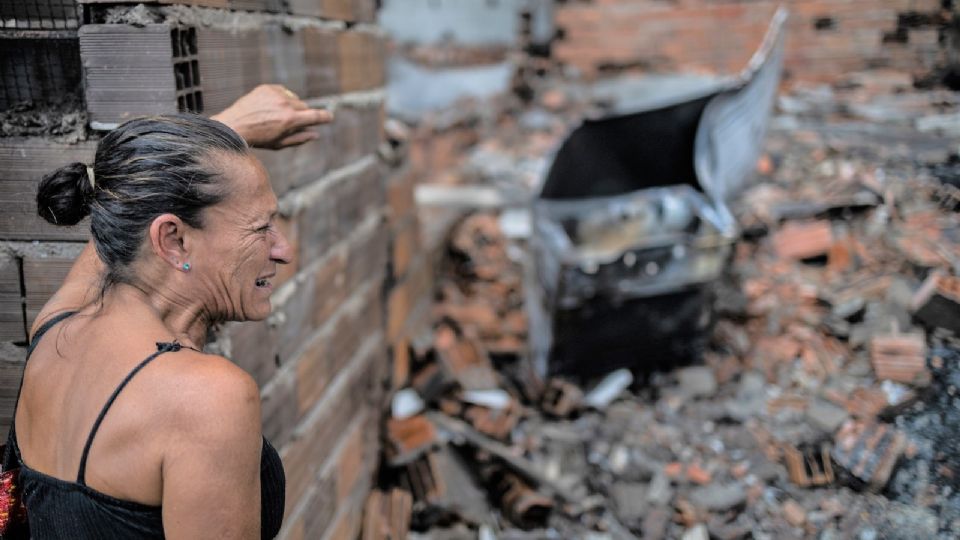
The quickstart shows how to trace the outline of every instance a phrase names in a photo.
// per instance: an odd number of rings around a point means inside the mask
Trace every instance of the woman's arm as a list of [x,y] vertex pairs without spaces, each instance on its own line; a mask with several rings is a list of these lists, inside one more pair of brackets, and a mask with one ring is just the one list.
[[175,421],[166,443],[162,467],[162,506],[164,530],[167,537],[180,539],[187,538],[259,539],[261,534],[260,455],[262,446],[259,391],[256,384],[250,376],[224,358],[197,355],[196,369],[184,374],[182,383],[178,385],[179,408],[172,415]]

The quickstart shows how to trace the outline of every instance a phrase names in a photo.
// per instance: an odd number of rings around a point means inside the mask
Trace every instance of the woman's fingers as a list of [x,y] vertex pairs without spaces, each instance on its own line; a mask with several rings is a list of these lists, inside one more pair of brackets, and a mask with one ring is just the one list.
[[303,131],[299,131],[283,138],[277,144],[277,148],[282,148],[299,145],[309,141],[317,139],[320,135],[313,131],[305,130]]

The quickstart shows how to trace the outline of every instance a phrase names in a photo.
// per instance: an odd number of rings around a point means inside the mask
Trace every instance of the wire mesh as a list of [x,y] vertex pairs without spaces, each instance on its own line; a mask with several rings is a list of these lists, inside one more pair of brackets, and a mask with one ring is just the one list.
[[4,29],[37,30],[53,30],[76,29],[79,25],[80,8],[76,0],[0,0],[0,28]]
[[0,39],[0,109],[8,109],[26,103],[38,104],[59,103],[78,94],[82,83],[81,64],[78,38],[40,39],[36,38]]

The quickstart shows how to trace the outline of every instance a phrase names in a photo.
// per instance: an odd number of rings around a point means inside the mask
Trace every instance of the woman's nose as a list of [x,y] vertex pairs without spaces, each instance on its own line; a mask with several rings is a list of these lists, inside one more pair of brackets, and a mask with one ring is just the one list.
[[288,241],[283,233],[278,230],[275,234],[275,241],[271,249],[270,259],[282,264],[289,264],[293,258],[293,252],[291,244]]

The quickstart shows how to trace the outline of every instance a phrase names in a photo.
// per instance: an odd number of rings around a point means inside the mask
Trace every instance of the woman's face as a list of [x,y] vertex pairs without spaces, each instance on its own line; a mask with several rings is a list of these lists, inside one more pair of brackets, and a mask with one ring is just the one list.
[[276,226],[277,212],[277,199],[273,192],[267,173],[261,163],[253,155],[241,156],[220,156],[221,167],[228,194],[222,202],[205,210],[203,229],[197,231],[198,245],[189,246],[192,259],[190,273],[201,285],[212,315],[217,320],[263,320],[271,313],[270,297],[273,290],[272,280],[277,273],[277,264],[288,264],[292,257],[291,246]]

